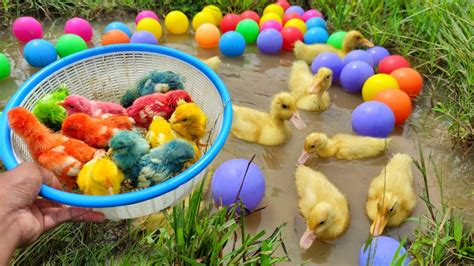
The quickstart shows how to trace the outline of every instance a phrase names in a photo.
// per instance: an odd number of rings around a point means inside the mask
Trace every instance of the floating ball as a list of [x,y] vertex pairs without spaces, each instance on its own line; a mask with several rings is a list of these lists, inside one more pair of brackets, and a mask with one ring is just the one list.
[[390,55],[389,51],[383,47],[379,46],[375,46],[373,47],[368,49],[367,51],[372,57],[374,61],[374,65],[377,66],[381,60]]
[[7,57],[2,53],[0,53],[0,80],[4,79],[10,76],[11,70],[11,66],[9,61]]
[[247,10],[240,14],[240,17],[242,20],[247,19],[251,19],[258,23],[260,22],[260,17],[255,11],[249,10]]
[[396,79],[400,89],[407,93],[409,97],[414,98],[419,94],[423,86],[423,81],[422,77],[419,72],[411,68],[400,68],[393,71],[390,75]]
[[347,33],[348,32],[342,31],[338,31],[336,32],[335,32],[329,36],[327,43],[328,44],[336,48],[337,49],[342,49],[342,47],[343,41]]
[[13,33],[20,42],[24,42],[25,43],[30,41],[31,40],[35,39],[39,39],[43,37],[43,29],[41,24],[39,21],[32,17],[24,16],[26,17],[22,17],[18,18],[14,21],[12,29]]
[[161,38],[162,34],[162,29],[160,23],[156,20],[152,18],[148,18],[148,17],[140,20],[137,25],[136,28],[137,31],[141,31],[143,30],[148,31],[155,35],[156,39],[158,40]]
[[326,67],[331,69],[333,73],[333,80],[335,81],[339,79],[339,76],[343,66],[342,60],[340,58],[337,54],[330,52],[326,52],[319,54],[313,61],[311,67],[313,74],[316,74],[320,67]]
[[[402,245],[401,248],[399,242],[389,237],[384,236],[380,236],[372,239],[369,247],[366,246],[367,242],[361,247],[359,257],[359,265],[391,265],[393,261],[401,260],[402,256],[407,253],[406,249]],[[408,255],[404,260],[402,266],[408,266],[410,260]],[[400,246],[400,249],[397,255],[397,253]],[[393,257],[398,256],[395,258]]]
[[269,13],[267,14],[262,16],[259,23],[261,27],[265,22],[266,22],[270,20],[274,20],[280,23],[281,25],[282,21],[282,18],[276,14],[274,13]]
[[218,46],[220,37],[220,33],[218,28],[215,25],[208,23],[204,24],[202,24],[196,31],[195,35],[195,39],[198,45],[203,48],[213,48]]
[[132,36],[130,40],[130,43],[134,43],[151,44],[157,45],[158,43],[158,41],[155,36],[151,33],[147,31],[136,31]]
[[144,10],[140,12],[136,15],[135,22],[137,25],[141,19],[146,18],[151,18],[156,20],[159,21],[159,18],[156,13],[150,10]]
[[294,18],[296,19],[291,19],[285,23],[284,28],[290,27],[294,27],[300,30],[300,31],[303,35],[305,34],[307,30],[306,25],[303,20],[298,19]]
[[363,100],[365,101],[369,101],[373,100],[376,94],[381,91],[388,89],[399,89],[399,86],[396,80],[396,79],[389,75],[385,74],[376,74],[367,79],[363,86],[362,91]]
[[312,18],[319,17],[319,18],[323,18],[323,15],[318,10],[314,9],[311,9],[307,11],[303,14],[303,19],[305,22]]
[[260,31],[259,26],[254,20],[250,19],[243,19],[245,20],[240,21],[236,28],[236,32],[240,33],[244,38],[246,43],[253,43],[256,41]]
[[55,47],[57,52],[60,57],[64,57],[74,53],[82,51],[87,49],[88,48],[86,42],[80,37],[74,34],[65,34],[60,37],[57,41]]
[[326,30],[326,24],[325,20],[319,17],[313,17],[315,18],[310,18],[310,19],[306,21],[306,25],[307,29],[309,29],[313,28],[318,27],[322,28]]
[[29,65],[36,68],[40,68],[44,67],[57,60],[58,55],[54,46],[52,43],[43,39],[34,39],[27,43],[24,48],[23,52],[25,59]]
[[260,30],[263,31],[270,28],[280,31],[283,29],[282,25],[277,21],[273,20],[269,20],[262,24]]
[[128,35],[122,31],[120,30],[111,30],[107,32],[102,36],[102,45],[107,45],[125,43],[130,43],[130,39]]
[[305,12],[303,8],[299,6],[293,5],[294,6],[290,6],[287,10],[286,8],[285,14],[293,13],[297,13],[302,16],[303,16]]
[[76,17],[71,19],[70,19],[66,22],[64,30],[64,33],[69,34],[74,34],[80,36],[86,43],[90,41],[91,41],[93,34],[93,29],[89,22],[82,18]]
[[290,7],[290,3],[289,3],[285,0],[279,0],[275,3],[281,6],[285,11]]
[[274,13],[281,17],[283,17],[285,11],[284,10],[280,5],[276,4],[270,4],[264,9],[263,14],[264,15],[268,14],[269,13]]
[[353,50],[346,55],[343,60],[343,64],[345,65],[351,62],[356,61],[363,61],[367,63],[371,66],[373,67],[374,66],[374,62],[372,56],[367,52],[363,50]]
[[239,15],[235,14],[228,14],[223,17],[220,27],[223,34],[224,33],[228,31],[235,31],[236,28],[238,24],[241,20],[241,18]]
[[213,5],[208,5],[202,9],[202,12],[204,12],[212,14],[214,18],[215,24],[217,26],[219,26],[221,22],[222,18],[222,13],[220,9],[217,6]]
[[165,20],[165,26],[168,32],[172,34],[183,34],[187,32],[189,27],[189,21],[187,17],[183,12],[179,11],[172,11],[166,15]]
[[389,74],[393,72],[395,70],[401,68],[409,68],[411,67],[409,62],[403,57],[399,55],[391,55],[384,58],[379,62],[378,69],[378,73],[382,73]]
[[104,33],[106,33],[111,30],[119,30],[123,32],[129,36],[130,38],[132,35],[131,31],[124,23],[120,22],[113,22],[109,24],[108,24],[104,30]]
[[374,98],[375,101],[383,102],[391,109],[395,116],[395,125],[401,125],[405,122],[412,112],[412,105],[410,97],[404,91],[400,90],[385,90],[377,93]]
[[363,61],[352,61],[345,65],[342,70],[340,74],[340,81],[343,88],[347,91],[353,93],[360,93],[364,84],[368,78],[374,75],[374,69],[367,63]]
[[315,27],[310,29],[305,33],[304,38],[304,42],[307,44],[312,44],[319,43],[323,44],[326,43],[329,36],[326,30],[322,28],[318,27]]
[[294,19],[298,19],[303,20],[303,17],[297,13],[290,13],[285,15],[284,16],[282,22],[284,24],[286,24],[289,20]]
[[[246,41],[244,37],[238,32],[234,31],[229,31],[225,33],[224,33],[220,39],[219,43],[219,47],[222,54],[229,57],[235,57],[240,56],[244,53],[246,45]],[[256,24],[256,22],[252,20],[249,21],[251,21]]]
[[352,113],[351,120],[352,128],[355,133],[359,135],[372,137],[385,138],[393,131],[395,123],[395,117],[391,109],[385,104],[381,102],[377,101],[368,101],[363,103],[356,107]]
[[286,27],[280,31],[283,38],[283,49],[288,51],[292,51],[294,47],[294,43],[299,40],[302,41],[304,37],[303,36],[303,35],[299,29],[295,27]]
[[266,29],[260,33],[257,39],[257,45],[260,51],[265,54],[275,54],[280,52],[282,48],[283,44],[283,40],[282,36],[280,32],[274,29]]
[[216,23],[213,15],[209,13],[205,12],[198,12],[194,17],[192,21],[192,25],[195,32],[200,25],[207,23],[211,24],[216,25]]

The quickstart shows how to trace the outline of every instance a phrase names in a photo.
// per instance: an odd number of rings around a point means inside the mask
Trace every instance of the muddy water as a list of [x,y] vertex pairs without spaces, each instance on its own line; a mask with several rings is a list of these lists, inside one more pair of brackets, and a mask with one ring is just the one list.
[[[338,264],[357,264],[360,246],[367,240],[370,223],[365,214],[365,203],[369,184],[372,178],[378,175],[393,154],[399,152],[407,153],[418,159],[418,138],[425,149],[425,155],[431,154],[436,164],[444,175],[444,188],[446,196],[452,205],[462,208],[466,208],[467,218],[472,221],[474,210],[472,206],[474,182],[473,156],[452,151],[439,128],[439,121],[429,120],[425,113],[426,107],[422,102],[418,104],[412,117],[414,126],[398,127],[392,135],[393,139],[391,146],[384,156],[372,159],[353,161],[344,161],[333,159],[311,159],[307,165],[325,174],[349,199],[352,220],[348,231],[338,240],[326,243],[317,241],[310,249],[304,252],[299,249],[299,238],[305,230],[305,225],[297,210],[297,196],[294,181],[294,172],[305,136],[311,132],[317,131],[332,135],[338,133],[351,133],[350,120],[350,112],[362,101],[360,96],[347,93],[335,85],[330,90],[333,105],[326,112],[319,114],[301,111],[303,119],[307,122],[308,128],[304,131],[293,130],[293,136],[287,144],[279,147],[267,147],[242,141],[230,136],[216,163],[235,158],[249,158],[256,153],[255,162],[259,165],[265,174],[267,185],[265,198],[261,205],[265,209],[249,216],[247,221],[250,232],[262,229],[269,231],[286,222],[285,241],[291,260],[291,264],[306,262],[331,265]],[[254,45],[247,47],[245,55],[239,58],[222,58],[223,62],[218,72],[228,87],[234,104],[267,110],[273,94],[287,90],[287,80],[293,57],[291,53],[284,53],[280,56],[262,56]],[[13,73],[11,78],[0,82],[0,107],[24,80],[36,71],[28,66],[21,55],[22,48],[5,33],[1,39],[5,44],[12,43],[4,51],[12,60]],[[202,49],[196,47],[193,36],[165,36],[165,45],[184,51],[203,59],[219,54],[218,49]],[[387,230],[385,234],[397,238],[409,235],[413,226],[408,223],[400,227]],[[47,39],[54,40],[61,34],[63,22],[59,22],[47,31]],[[413,167],[416,192],[422,193],[422,181],[417,170]],[[439,197],[434,179],[429,181],[433,196],[439,202]],[[426,211],[420,199],[414,214],[418,217]],[[100,43],[97,33],[102,31],[103,25],[96,24],[94,43]]]

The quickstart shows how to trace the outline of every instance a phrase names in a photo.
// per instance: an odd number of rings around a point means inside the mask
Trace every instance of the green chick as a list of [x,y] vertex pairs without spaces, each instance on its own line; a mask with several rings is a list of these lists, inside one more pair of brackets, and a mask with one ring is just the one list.
[[62,84],[58,89],[46,95],[41,99],[37,102],[32,111],[33,114],[46,126],[50,128],[55,131],[60,130],[63,122],[67,115],[65,108],[57,104],[58,102],[62,101],[69,95],[69,91],[66,85]]

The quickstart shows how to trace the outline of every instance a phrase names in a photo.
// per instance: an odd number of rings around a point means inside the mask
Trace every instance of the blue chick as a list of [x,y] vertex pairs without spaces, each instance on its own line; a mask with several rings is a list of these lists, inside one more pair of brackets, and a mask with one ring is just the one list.
[[127,176],[129,176],[131,170],[141,158],[150,151],[150,147],[147,141],[142,136],[139,132],[122,130],[117,132],[109,141],[109,149],[108,153],[112,159],[123,172]]

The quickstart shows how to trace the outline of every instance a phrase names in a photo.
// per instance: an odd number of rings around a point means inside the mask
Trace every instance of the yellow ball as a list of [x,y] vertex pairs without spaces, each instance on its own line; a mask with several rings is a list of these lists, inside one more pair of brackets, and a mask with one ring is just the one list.
[[280,5],[276,4],[270,4],[264,9],[263,14],[264,15],[268,14],[269,13],[274,13],[281,17],[283,17],[284,13],[284,10]]
[[143,30],[146,31],[151,32],[156,38],[158,41],[161,37],[162,35],[162,28],[159,22],[156,20],[152,18],[144,18],[140,20],[136,27],[136,30],[139,31]]
[[219,26],[221,22],[222,18],[222,13],[220,9],[217,6],[213,5],[209,5],[205,7],[204,7],[202,11],[203,12],[209,13],[213,15],[216,25]]
[[168,32],[172,34],[182,34],[186,33],[189,27],[189,21],[187,17],[183,12],[179,11],[173,11],[169,13],[168,13],[165,18],[165,26]]
[[293,18],[286,22],[286,23],[284,26],[284,28],[290,27],[294,27],[299,29],[303,35],[306,33],[307,29],[305,22],[302,20],[297,18]]
[[275,20],[282,24],[282,18],[278,15],[274,13],[269,13],[264,15],[263,15],[260,20],[260,27],[266,22],[270,20]]
[[362,92],[363,100],[365,101],[369,101],[373,100],[376,94],[381,91],[388,89],[399,89],[399,86],[395,78],[387,74],[375,74],[365,81],[364,86],[363,84]]
[[216,25],[216,23],[213,15],[207,12],[200,12],[196,14],[193,19],[192,24],[194,31],[195,31],[203,24],[209,23],[210,24]]

